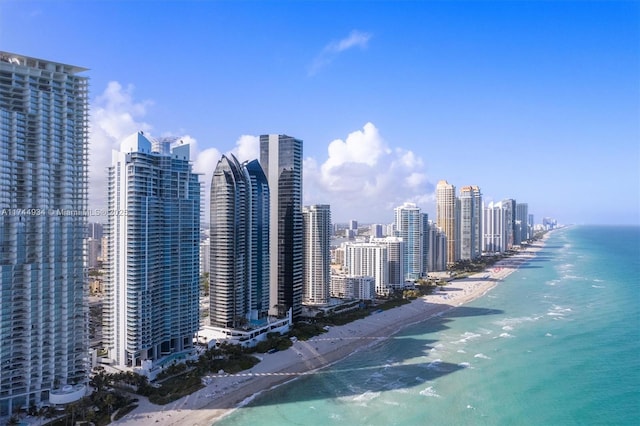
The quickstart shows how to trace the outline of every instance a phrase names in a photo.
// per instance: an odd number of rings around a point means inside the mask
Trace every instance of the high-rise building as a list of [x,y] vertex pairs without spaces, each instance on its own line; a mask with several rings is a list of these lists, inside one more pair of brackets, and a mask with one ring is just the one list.
[[460,259],[465,260],[471,260],[476,258],[481,255],[482,251],[481,243],[482,241],[482,199],[480,190],[478,186],[465,186],[460,189],[460,236],[459,240],[460,248]]
[[430,256],[431,247],[429,218],[427,213],[421,213],[420,217],[422,230],[421,240],[422,250],[422,256],[421,265],[422,263],[421,276],[423,277],[427,277],[429,272]]
[[347,243],[344,245],[345,251],[345,261],[344,265],[347,275],[373,277],[375,281],[375,290],[377,294],[382,295],[389,294],[389,287],[388,283],[389,275],[388,248],[386,244],[372,243]]
[[99,240],[103,237],[103,225],[102,223],[94,222],[89,222],[87,225],[87,237]]
[[436,221],[437,225],[447,237],[447,265],[451,266],[458,260],[456,256],[457,246],[456,202],[456,189],[454,185],[450,184],[445,180],[440,180],[436,187]]
[[0,51],[0,212],[0,238],[2,242],[0,272],[0,417],[7,416],[22,408],[45,403],[61,403],[74,401],[84,396],[88,372],[88,306],[85,299],[88,294],[88,280],[84,257],[87,218],[88,78],[81,75],[85,68]]
[[100,265],[98,260],[101,256],[102,248],[101,243],[102,245],[102,239],[95,239],[90,237],[89,239],[88,237],[86,242],[87,248],[87,264],[88,268],[96,268]]
[[447,262],[446,258],[447,252],[446,235],[431,221],[429,221],[428,232],[429,248],[428,257],[428,271],[445,271],[447,267]]
[[352,232],[354,236],[358,234],[358,221],[353,219],[349,221],[349,230],[352,231]]
[[383,237],[383,225],[381,224],[373,224],[370,229],[371,229],[370,235],[374,238],[379,238]]
[[528,228],[528,238],[530,239],[534,237],[534,215],[532,214],[528,214],[528,220],[527,218]]
[[528,226],[528,203],[516,203],[515,221],[515,225],[514,244],[519,245],[529,239]]
[[120,368],[142,368],[143,373],[155,365],[161,365],[169,356],[178,357],[193,350],[193,339],[199,328],[199,253],[201,200],[201,187],[196,174],[192,172],[188,145],[165,140],[157,141],[139,132],[122,140],[120,151],[113,151],[112,164],[109,168],[108,203],[110,214],[106,231],[108,238],[108,260],[103,319],[103,334],[109,358]]
[[304,257],[303,268],[304,272],[303,285],[303,304],[314,305],[326,305],[330,302],[331,265],[330,243],[331,237],[331,214],[329,205],[311,205],[303,208],[304,239],[303,249]]
[[303,141],[286,135],[269,134],[260,136],[260,162],[269,183],[270,195],[270,302],[269,313],[280,318],[286,317],[291,308],[294,321],[300,317],[302,312],[303,255],[302,192],[302,161]]
[[211,180],[210,217],[210,272],[209,276],[210,288],[210,324],[216,327],[236,329],[244,327],[248,322],[266,318],[269,306],[269,190],[266,178],[257,160],[242,164],[233,155],[222,157],[218,163]]
[[406,279],[405,267],[406,263],[404,257],[406,252],[404,238],[387,236],[379,239],[373,238],[371,239],[371,243],[386,247],[387,275],[387,288],[380,294],[385,294],[390,290],[399,290],[404,288]]
[[413,203],[406,203],[394,209],[395,217],[395,230],[397,234],[404,242],[403,264],[404,276],[402,281],[419,279],[422,275],[423,270],[422,259],[423,250],[422,227],[422,214],[420,208]]
[[505,250],[510,250],[515,243],[516,225],[516,200],[512,199],[506,199],[502,201],[502,208],[504,209],[505,231]]
[[199,268],[201,277],[210,272],[210,253],[211,241],[210,237],[206,237],[200,241],[200,266]]
[[492,202],[484,208],[483,219],[483,230],[484,234],[483,241],[483,251],[487,253],[500,253],[507,250],[508,235],[507,228],[507,222],[505,218],[506,210],[502,202]]

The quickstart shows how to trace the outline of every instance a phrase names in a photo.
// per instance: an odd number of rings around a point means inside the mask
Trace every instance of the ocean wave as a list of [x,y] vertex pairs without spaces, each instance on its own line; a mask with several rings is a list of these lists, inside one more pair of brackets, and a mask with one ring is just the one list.
[[426,388],[419,392],[419,394],[424,396],[431,397],[440,398],[440,395],[434,390],[432,386],[430,386]]
[[590,286],[593,288],[596,288],[601,289],[606,288],[606,286],[594,285]]
[[487,359],[487,360],[492,359],[488,356],[487,356],[482,353],[479,353],[474,355],[474,358]]
[[569,307],[565,307],[558,305],[553,305],[551,309],[552,311],[559,312],[572,312],[572,309]]
[[565,274],[561,276],[562,280],[584,280],[585,278],[580,276],[568,274]]
[[380,392],[367,391],[362,394],[358,395],[353,398],[354,401],[367,402],[372,400],[376,398],[380,395]]
[[472,368],[470,363],[468,362],[462,362],[457,365],[464,368]]
[[506,333],[502,333],[497,337],[504,338],[510,338],[514,337],[514,336],[510,334],[505,332]]
[[437,359],[427,364],[427,368],[435,369],[439,368],[439,367],[442,362],[442,360],[441,359]]
[[[503,330],[508,331],[512,330],[514,326],[524,323],[537,321],[541,317],[529,316],[523,317],[512,317],[493,322],[497,325],[501,326]],[[505,327],[511,327],[510,329]]]
[[465,343],[470,340],[480,337],[481,337],[481,335],[476,333],[468,332],[466,332],[461,335],[463,337],[462,338],[452,343]]

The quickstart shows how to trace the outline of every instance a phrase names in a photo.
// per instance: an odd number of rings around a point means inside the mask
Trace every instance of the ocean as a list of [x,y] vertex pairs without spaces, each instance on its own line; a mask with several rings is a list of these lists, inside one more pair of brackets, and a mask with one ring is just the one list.
[[482,297],[440,317],[410,326],[383,343],[355,354],[314,375],[303,377],[265,393],[220,421],[216,425],[481,425],[636,425],[640,420],[640,227],[572,226],[552,232],[537,257],[523,266]]

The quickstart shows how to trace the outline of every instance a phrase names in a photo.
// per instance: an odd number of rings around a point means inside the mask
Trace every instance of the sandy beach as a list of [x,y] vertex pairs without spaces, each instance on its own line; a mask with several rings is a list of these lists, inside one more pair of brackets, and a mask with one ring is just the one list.
[[231,375],[210,375],[210,384],[195,393],[163,406],[151,404],[143,397],[139,397],[139,406],[121,419],[111,424],[118,425],[156,425],[160,426],[179,425],[208,426],[263,392],[303,375],[313,374],[318,370],[343,359],[353,353],[385,340],[406,326],[420,322],[462,305],[483,295],[520,266],[532,258],[544,243],[539,241],[525,249],[497,263],[489,269],[466,278],[452,281],[445,287],[400,307],[373,314],[367,317],[342,326],[330,328],[326,333],[306,341],[297,341],[289,349],[271,354],[260,354],[261,362],[250,370]]

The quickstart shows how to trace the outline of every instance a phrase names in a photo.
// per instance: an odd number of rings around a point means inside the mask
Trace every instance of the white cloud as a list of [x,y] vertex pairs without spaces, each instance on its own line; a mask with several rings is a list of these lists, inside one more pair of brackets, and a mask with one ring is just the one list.
[[[121,141],[128,136],[141,130],[151,134],[153,127],[143,120],[153,102],[149,100],[139,101],[133,99],[134,86],[130,85],[125,88],[119,82],[111,81],[99,96],[91,103],[91,130],[89,144],[89,209],[107,209],[107,168],[112,163],[112,150],[119,150]],[[208,222],[210,184],[213,173],[222,153],[218,148],[200,149],[197,139],[189,134],[183,134],[176,137],[183,142],[190,145],[190,155],[193,162],[193,170],[200,175],[203,191],[203,219]],[[241,135],[235,143],[234,148],[226,154],[232,153],[241,161],[248,161],[259,158],[259,137],[250,135]],[[171,136],[177,133],[164,131],[160,136]]]
[[321,165],[314,158],[306,158],[304,164],[304,204],[330,204],[334,221],[346,221],[350,219],[357,219],[364,222],[379,222],[386,223],[392,221],[394,208],[405,202],[414,202],[426,212],[433,202],[433,186],[428,179],[423,160],[414,153],[400,148],[390,149],[373,123],[366,123],[361,130],[350,133],[345,140],[333,140],[328,147],[328,156]]
[[139,102],[133,100],[134,87],[130,85],[125,88],[118,82],[112,81],[107,86],[103,92],[91,104],[91,114],[89,146],[89,209],[105,209],[107,205],[107,168],[111,163],[112,150],[118,150],[122,139],[140,130],[149,132],[153,127],[142,120],[146,114],[148,107],[153,104],[150,100]]
[[[373,123],[366,123],[362,128],[348,134],[344,140],[338,139],[328,142],[326,159],[305,158],[304,163],[303,204],[330,204],[334,222],[356,219],[362,222],[390,222],[393,217],[393,208],[405,202],[414,202],[425,211],[432,210],[434,203],[434,186],[427,176],[423,159],[411,151],[398,147],[390,148]],[[124,87],[116,82],[111,82],[92,104],[92,111],[89,159],[90,180],[89,207],[104,209],[107,204],[107,168],[111,163],[112,150],[117,150],[122,139],[140,130],[150,133],[153,127],[144,120],[151,101],[136,101],[133,96],[134,86]],[[208,222],[211,177],[223,153],[232,153],[241,161],[259,160],[259,137],[254,135],[240,135],[230,151],[223,151],[214,147],[201,149],[196,138],[183,132],[178,138],[190,145],[194,172],[200,174],[203,190],[203,221]]]
[[345,51],[356,47],[363,49],[367,47],[368,43],[372,36],[371,34],[355,30],[354,30],[346,37],[337,41],[333,41],[324,47],[320,53],[313,60],[309,68],[308,75],[310,76],[314,75],[322,68],[334,61],[339,54]]
[[250,135],[242,135],[236,142],[236,147],[232,150],[233,154],[237,157],[240,162],[246,161],[250,161],[255,159],[259,159],[260,152],[259,145],[259,137]]
[[332,43],[327,46],[326,50],[330,51],[341,52],[350,48],[355,47],[366,48],[369,40],[372,36],[370,34],[361,32],[354,29],[349,35],[349,36],[341,40],[336,43]]

